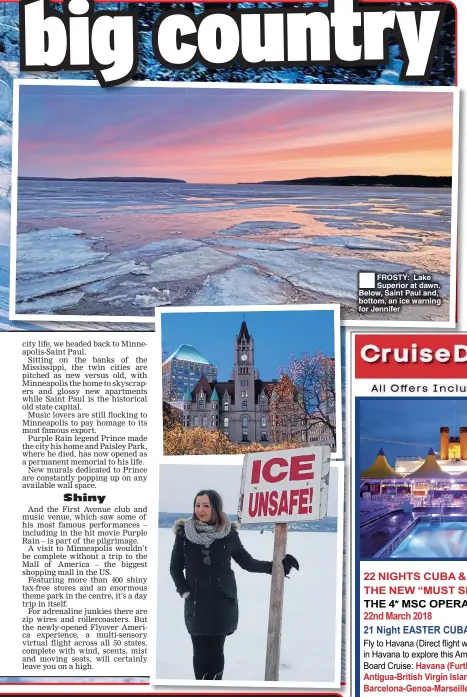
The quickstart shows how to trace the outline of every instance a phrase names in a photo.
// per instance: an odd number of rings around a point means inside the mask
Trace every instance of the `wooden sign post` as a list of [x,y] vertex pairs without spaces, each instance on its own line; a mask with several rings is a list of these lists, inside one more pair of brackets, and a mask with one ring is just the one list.
[[286,553],[288,523],[276,523],[275,528],[272,577],[271,584],[269,615],[267,642],[265,676],[265,681],[279,681],[281,636],[283,609],[284,585],[285,578],[282,561]]
[[286,554],[288,527],[288,523],[322,520],[327,514],[330,465],[330,448],[326,446],[311,446],[301,449],[254,453],[245,456],[242,474],[238,513],[240,523],[259,524],[275,524],[275,530],[266,655],[265,681],[277,682],[280,678],[280,656],[285,574],[282,562]]

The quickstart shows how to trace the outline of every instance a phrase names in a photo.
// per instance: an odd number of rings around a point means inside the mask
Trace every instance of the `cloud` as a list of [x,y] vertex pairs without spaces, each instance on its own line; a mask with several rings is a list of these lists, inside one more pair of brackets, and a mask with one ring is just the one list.
[[161,87],[130,87],[111,90],[85,86],[50,87],[38,85],[22,85],[20,92],[19,164],[21,174],[32,176],[172,176],[192,181],[232,182],[261,180],[267,168],[271,179],[276,171],[282,178],[317,175],[352,174],[361,170],[362,159],[369,173],[451,174],[452,94],[443,92],[385,92],[375,91],[248,89]]

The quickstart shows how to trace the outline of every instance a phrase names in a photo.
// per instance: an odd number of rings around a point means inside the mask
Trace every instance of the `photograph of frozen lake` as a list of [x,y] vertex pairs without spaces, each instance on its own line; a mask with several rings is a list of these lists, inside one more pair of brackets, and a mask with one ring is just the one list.
[[[341,303],[343,320],[448,321],[450,314],[454,97],[449,87],[439,91],[366,91],[358,89],[209,87],[167,84],[103,90],[93,83],[31,80],[19,85],[19,103],[16,242],[16,315],[75,316],[152,317],[156,306]],[[386,298],[362,312],[359,302],[359,272],[412,275],[425,274],[437,289],[431,297],[388,309]]]

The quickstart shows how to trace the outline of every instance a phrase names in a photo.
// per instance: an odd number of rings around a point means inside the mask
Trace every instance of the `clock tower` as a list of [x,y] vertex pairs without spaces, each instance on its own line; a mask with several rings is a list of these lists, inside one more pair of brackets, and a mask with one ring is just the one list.
[[249,332],[245,321],[243,321],[238,334],[235,339],[234,368],[236,427],[239,441],[252,442],[256,440],[255,387],[255,381],[256,377],[254,363],[254,341]]

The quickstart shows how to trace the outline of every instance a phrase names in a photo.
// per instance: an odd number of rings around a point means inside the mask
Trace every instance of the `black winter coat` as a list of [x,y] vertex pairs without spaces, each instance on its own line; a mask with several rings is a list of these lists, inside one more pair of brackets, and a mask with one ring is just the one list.
[[239,615],[236,580],[231,565],[231,558],[242,568],[250,572],[272,574],[272,562],[256,560],[244,549],[234,523],[228,536],[214,541],[209,548],[210,566],[203,562],[203,546],[191,542],[185,537],[184,520],[180,519],[175,523],[174,530],[176,537],[171,557],[170,572],[178,592],[181,596],[187,591],[191,593],[185,601],[184,615],[186,627],[190,635],[231,635],[237,628]]

